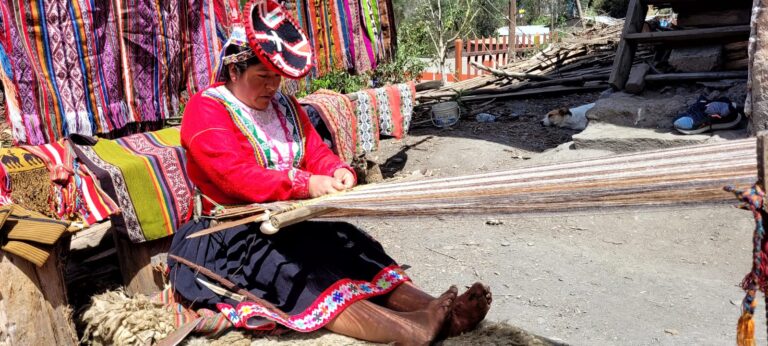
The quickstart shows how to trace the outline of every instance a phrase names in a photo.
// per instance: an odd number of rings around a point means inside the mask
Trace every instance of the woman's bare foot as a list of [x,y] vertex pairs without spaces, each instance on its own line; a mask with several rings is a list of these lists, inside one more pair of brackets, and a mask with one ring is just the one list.
[[457,298],[451,310],[450,315],[442,332],[440,337],[449,337],[456,336],[475,329],[479,323],[483,320],[489,311],[492,300],[492,295],[489,287],[477,282],[471,286],[468,290]]
[[432,301],[425,310],[407,313],[403,314],[421,323],[419,330],[414,332],[409,340],[402,340],[395,345],[427,345],[435,340],[447,322],[450,315],[451,309],[455,304],[457,298],[458,290],[455,286],[451,286],[447,291],[437,298]]

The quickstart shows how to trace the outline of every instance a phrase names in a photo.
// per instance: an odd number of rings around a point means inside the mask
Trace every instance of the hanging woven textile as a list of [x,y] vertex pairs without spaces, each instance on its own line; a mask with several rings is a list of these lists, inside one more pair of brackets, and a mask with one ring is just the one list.
[[176,114],[180,108],[182,91],[193,93],[211,84],[223,36],[228,36],[229,12],[237,10],[237,0],[173,0],[157,2],[152,0],[101,2],[78,0],[25,1],[9,0],[0,3],[0,79],[8,97],[6,116],[11,126],[15,143],[37,145],[55,141],[71,134],[119,136],[160,126],[161,121]]
[[178,108],[178,95],[181,88],[182,57],[180,47],[181,30],[179,12],[180,0],[164,1],[163,7],[154,2],[146,1],[131,2],[123,0],[116,0],[117,17],[120,39],[123,77],[125,85],[125,93],[131,118],[135,122],[157,123],[175,113]]
[[365,37],[366,33],[365,29],[361,24],[361,13],[360,1],[354,0],[342,0],[349,6],[351,31],[350,31],[354,43],[355,53],[354,67],[358,73],[363,73],[372,69],[374,62],[370,44],[366,44]]
[[215,75],[221,58],[223,43],[229,35],[232,23],[232,18],[237,18],[239,11],[237,0],[184,0],[185,9],[181,11],[186,21],[184,36],[188,49],[184,65],[189,68],[187,79],[187,91],[190,96],[204,89],[214,82]]

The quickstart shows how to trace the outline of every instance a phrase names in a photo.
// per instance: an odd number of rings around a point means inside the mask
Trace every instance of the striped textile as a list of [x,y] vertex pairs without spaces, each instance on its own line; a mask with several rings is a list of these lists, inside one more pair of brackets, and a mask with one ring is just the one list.
[[24,148],[44,162],[51,175],[51,193],[54,198],[50,199],[51,209],[59,219],[72,221],[81,220],[88,226],[106,220],[112,215],[116,214],[120,211],[115,202],[101,189],[91,173],[87,169],[76,161],[71,148],[65,139],[60,141],[38,146],[24,146]]
[[192,95],[206,88],[213,83],[222,54],[223,44],[229,36],[231,30],[233,11],[238,12],[238,5],[236,0],[182,0],[182,5],[186,8],[182,12],[185,16],[186,24],[184,32],[184,38],[189,51],[185,58],[185,66],[189,67],[186,86],[188,94]]
[[10,176],[3,165],[0,165],[0,206],[4,206],[13,203],[11,195],[12,189]]
[[194,327],[194,332],[209,336],[214,336],[219,335],[235,326],[220,312],[216,312],[212,310],[204,308],[193,310],[182,305],[172,286],[168,286],[163,290],[151,298],[153,302],[164,305],[168,308],[175,314],[175,318],[174,322],[177,328],[187,323],[189,323],[199,318],[203,319]]
[[[111,138],[158,127],[163,120],[176,115],[185,101],[183,95],[192,95],[213,83],[223,43],[229,35],[233,14],[238,6],[238,0],[121,0],[107,1],[85,0],[1,0],[0,5],[0,80],[7,97],[6,117],[11,126],[14,139],[18,144],[37,145],[54,142],[71,134],[105,135]],[[377,0],[297,0],[294,12],[317,54],[317,65],[311,74],[316,77],[339,69],[362,73],[374,68],[386,55],[388,40],[383,34],[378,13],[388,14]]]
[[334,153],[345,162],[350,163],[355,156],[357,148],[357,122],[354,113],[354,107],[346,96],[327,90],[320,90],[299,100],[299,104],[312,106],[319,113],[330,133],[334,142],[333,149]]
[[53,142],[70,134],[117,136],[158,126],[162,120],[177,114],[183,101],[181,96],[185,88],[189,96],[211,84],[222,43],[228,34],[229,18],[235,0],[122,0],[108,1],[82,0],[2,0],[0,5],[0,81],[9,99],[6,116],[11,125],[15,141],[21,144],[38,145]]
[[161,238],[172,234],[193,215],[191,206],[193,186],[186,173],[186,160],[185,153],[180,143],[180,132],[176,127],[153,132],[133,135],[115,140],[102,140],[81,136],[72,136],[72,146],[78,158],[98,179],[103,189],[117,204],[121,210],[120,214],[112,217],[113,226],[127,235],[134,242],[142,242]]
[[754,183],[756,175],[756,139],[743,139],[709,144],[611,156],[587,160],[559,163],[464,176],[378,184],[313,201],[302,201],[303,205],[338,208],[339,212],[327,215],[331,217],[352,216],[407,216],[455,213],[472,214],[559,214],[575,212],[604,212],[633,208],[659,208],[700,206],[704,203],[732,203],[732,195],[723,191],[724,185],[749,186]]
[[47,261],[53,249],[52,247],[67,230],[69,223],[50,219],[43,215],[26,209],[18,205],[11,205],[0,207],[0,250],[16,255],[40,267]]

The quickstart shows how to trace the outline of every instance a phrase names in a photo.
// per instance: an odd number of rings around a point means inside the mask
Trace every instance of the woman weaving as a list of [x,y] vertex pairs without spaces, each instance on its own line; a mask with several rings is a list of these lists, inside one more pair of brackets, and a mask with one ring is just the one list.
[[[205,218],[184,225],[174,238],[170,253],[200,265],[233,282],[272,306],[250,301],[242,302],[217,294],[201,283],[199,273],[182,263],[170,260],[172,284],[179,295],[193,305],[218,308],[238,327],[260,330],[292,330],[308,332],[321,328],[367,341],[404,344],[427,344],[440,337],[457,335],[475,328],[488,312],[492,297],[487,288],[477,283],[459,297],[454,286],[436,299],[414,286],[403,271],[384,251],[381,245],[353,225],[337,222],[305,222],[289,227],[274,235],[260,234],[258,225],[239,226],[204,237],[187,239],[187,235],[209,227]],[[274,1],[249,2],[244,11],[244,23],[249,34],[247,39],[243,28],[236,28],[224,48],[222,83],[215,84],[190,99],[184,114],[181,133],[183,145],[187,152],[189,176],[204,196],[203,212],[212,210],[212,204],[234,205],[317,197],[351,188],[357,181],[350,167],[333,154],[316,133],[296,100],[277,92],[283,76],[300,78],[310,70],[311,54],[305,36]]]

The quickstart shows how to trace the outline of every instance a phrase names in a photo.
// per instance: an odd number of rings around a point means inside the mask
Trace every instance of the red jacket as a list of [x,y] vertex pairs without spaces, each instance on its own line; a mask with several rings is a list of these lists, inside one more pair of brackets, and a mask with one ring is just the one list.
[[[185,108],[181,128],[181,141],[187,155],[187,169],[191,180],[203,194],[224,205],[236,205],[307,198],[309,177],[313,174],[331,176],[337,168],[346,168],[354,174],[350,166],[340,160],[324,143],[311,124],[310,120],[294,98],[289,98],[296,106],[304,135],[304,156],[296,172],[267,169],[259,164],[250,143],[242,132],[236,126],[227,110],[219,101],[198,93],[191,98]],[[217,84],[210,87],[216,87],[222,84]]]

